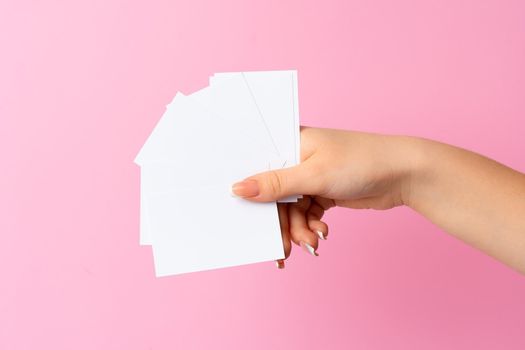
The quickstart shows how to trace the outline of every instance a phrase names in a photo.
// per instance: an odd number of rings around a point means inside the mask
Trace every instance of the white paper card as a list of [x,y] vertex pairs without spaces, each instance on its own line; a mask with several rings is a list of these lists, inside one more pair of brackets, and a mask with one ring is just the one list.
[[[255,106],[244,86],[244,81],[238,77],[223,80],[213,91],[207,88],[189,96],[180,95],[167,109],[161,120],[137,157],[136,162],[142,164],[141,179],[141,224],[140,245],[151,245],[151,227],[148,223],[148,202],[144,194],[152,190],[151,186],[163,186],[167,189],[190,187],[215,184],[219,184],[225,187],[254,173],[269,170],[268,164],[283,162],[277,155],[259,117],[255,112]],[[173,164],[169,169],[178,168],[176,173],[169,172],[173,181],[165,182],[167,173],[161,167],[149,165],[159,163]],[[157,169],[156,173],[151,171]]]
[[[241,76],[257,108],[257,112],[264,121],[265,126],[272,141],[275,145],[280,157],[285,161],[276,163],[272,169],[276,169],[298,165],[300,160],[299,135],[298,96],[296,92],[297,88],[297,71],[278,71],[260,72],[256,71],[252,72],[233,72],[217,73],[212,77],[210,77],[210,86],[213,86],[224,79],[229,79],[234,76]],[[282,199],[278,202],[295,202],[302,196],[298,195]]]
[[[148,199],[150,205],[151,225],[154,232],[153,241],[153,251],[157,277],[279,259],[284,258],[283,245],[280,234],[276,203],[252,203],[231,196],[227,190],[219,187],[176,191],[157,194],[149,194]],[[199,211],[199,218],[194,214]]]

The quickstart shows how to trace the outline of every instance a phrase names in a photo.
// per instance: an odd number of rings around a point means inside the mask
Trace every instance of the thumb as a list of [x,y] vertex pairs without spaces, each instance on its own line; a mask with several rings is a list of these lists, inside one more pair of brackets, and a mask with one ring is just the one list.
[[316,183],[316,177],[305,162],[293,167],[265,172],[250,177],[240,182],[235,183],[232,187],[232,193],[237,196],[250,200],[260,202],[269,202],[278,200],[292,195],[309,194],[316,194],[317,188],[320,187]]

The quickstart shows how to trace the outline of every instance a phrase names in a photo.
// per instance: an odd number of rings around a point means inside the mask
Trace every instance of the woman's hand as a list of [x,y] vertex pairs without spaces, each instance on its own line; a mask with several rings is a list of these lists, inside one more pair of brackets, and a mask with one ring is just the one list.
[[415,162],[410,150],[414,139],[346,131],[310,128],[301,128],[301,164],[295,167],[258,174],[234,185],[232,189],[236,195],[254,201],[274,201],[291,195],[302,194],[303,198],[296,203],[282,203],[278,204],[286,257],[290,255],[291,247],[290,241],[301,246],[312,255],[317,256],[318,239],[327,239],[328,227],[321,219],[325,211],[334,206],[357,208],[387,209],[403,204],[408,193],[410,168]]

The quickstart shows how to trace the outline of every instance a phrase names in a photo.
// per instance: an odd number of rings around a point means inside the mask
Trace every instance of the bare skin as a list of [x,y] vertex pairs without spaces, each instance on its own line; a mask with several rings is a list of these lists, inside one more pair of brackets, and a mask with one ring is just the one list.
[[[452,235],[492,256],[520,272],[525,274],[525,175],[490,159],[466,150],[429,140],[411,137],[383,135],[349,131],[309,128],[301,128],[301,164],[295,167],[258,174],[233,185],[232,189],[235,194],[248,200],[264,202],[273,201],[295,194],[301,194],[305,197],[297,203],[278,204],[286,258],[290,254],[292,242],[301,246],[312,255],[317,255],[319,239],[327,239],[329,227],[321,220],[324,212],[334,206],[358,209],[372,209],[383,210],[403,205],[409,206]],[[278,261],[278,267],[284,267],[284,261]]]

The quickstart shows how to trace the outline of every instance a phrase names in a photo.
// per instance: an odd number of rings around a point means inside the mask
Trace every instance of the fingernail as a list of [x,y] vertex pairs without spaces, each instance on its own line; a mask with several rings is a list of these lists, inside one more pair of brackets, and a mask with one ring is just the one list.
[[259,193],[259,189],[258,184],[256,180],[250,179],[252,180],[245,180],[234,184],[231,189],[232,194],[239,197],[246,198],[250,198],[255,197],[260,194]]
[[324,241],[326,241],[326,233],[322,232],[324,231],[317,230],[319,231],[315,231],[319,237],[320,238]]
[[300,242],[300,245],[305,251],[313,256],[318,256],[319,254],[315,251],[313,247],[307,243],[303,242]]
[[280,259],[281,260],[276,260],[275,262],[278,269],[284,269],[285,267],[285,265],[284,260]]

